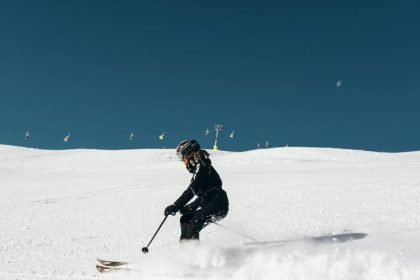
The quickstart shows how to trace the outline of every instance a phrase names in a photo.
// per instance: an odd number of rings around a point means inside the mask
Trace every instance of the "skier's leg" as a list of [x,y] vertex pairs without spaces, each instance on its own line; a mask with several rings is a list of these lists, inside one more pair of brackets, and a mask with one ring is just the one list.
[[185,224],[184,233],[183,237],[186,239],[199,239],[199,232],[205,227],[209,224],[218,221],[222,219],[226,216],[228,211],[227,207],[215,208],[214,205],[209,204],[198,210],[194,212],[194,216]]
[[191,219],[187,222],[183,223],[182,227],[183,231],[181,235],[181,239],[199,239],[199,233],[205,226],[206,221],[209,220],[209,215],[207,215],[203,208],[199,210],[195,211],[194,214]]
[[188,213],[183,215],[182,215],[180,219],[181,235],[180,240],[187,239],[188,234],[190,225],[189,227],[190,222],[194,215],[192,214],[194,213]]
[[220,194],[216,195],[210,203],[202,205],[200,209],[187,214],[181,217],[181,239],[199,239],[199,232],[206,226],[211,223],[218,221],[224,218],[227,214],[229,210],[229,202],[227,198],[226,194],[223,190]]

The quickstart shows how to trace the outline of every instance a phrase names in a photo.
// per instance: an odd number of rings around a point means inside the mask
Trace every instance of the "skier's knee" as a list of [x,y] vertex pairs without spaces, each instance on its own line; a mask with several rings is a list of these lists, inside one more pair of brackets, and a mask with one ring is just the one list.
[[185,214],[180,217],[180,222],[181,224],[188,223],[190,222],[193,217],[193,215],[191,214]]
[[187,222],[181,223],[181,240],[186,239],[199,239],[199,234],[200,228],[197,224],[190,220],[191,221]]

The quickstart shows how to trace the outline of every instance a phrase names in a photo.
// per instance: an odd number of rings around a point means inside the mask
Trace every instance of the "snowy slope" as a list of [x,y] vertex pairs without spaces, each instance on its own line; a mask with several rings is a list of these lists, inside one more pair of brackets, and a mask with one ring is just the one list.
[[[213,161],[222,178],[231,203],[229,216],[220,223],[228,229],[212,225],[203,230],[201,245],[179,244],[179,216],[169,218],[151,246],[149,255],[143,255],[140,250],[150,239],[163,217],[163,209],[174,201],[187,186],[190,176],[171,150],[140,150],[118,151],[88,150],[49,151],[7,146],[0,147],[0,279],[241,279],[420,279],[420,152],[392,154],[349,150],[291,147],[238,152],[211,152]],[[133,261],[143,270],[106,275],[97,273],[94,267],[97,256]],[[367,237],[349,242],[319,242],[324,235],[357,233]],[[258,244],[248,244],[251,240],[238,235],[235,231],[256,240]]]

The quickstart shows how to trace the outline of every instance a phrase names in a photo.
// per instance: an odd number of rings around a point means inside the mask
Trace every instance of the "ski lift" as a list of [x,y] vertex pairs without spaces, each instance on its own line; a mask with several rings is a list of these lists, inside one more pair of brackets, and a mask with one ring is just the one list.
[[235,131],[232,131],[229,136],[232,140],[234,137],[234,135]]
[[70,133],[67,133],[69,134],[64,137],[64,142],[66,142],[66,143],[70,141]]
[[208,136],[210,132],[211,131],[207,128],[204,134],[206,136]]
[[24,139],[27,140],[30,138],[30,134],[28,130],[27,130],[24,136]]
[[215,141],[214,145],[213,150],[218,150],[218,141],[219,131],[220,133],[223,129],[224,131],[223,126],[224,125],[222,125],[218,124],[220,125],[215,125],[214,128],[216,130]]
[[165,134],[163,131],[162,133],[159,137],[160,140],[163,141],[165,136]]
[[135,137],[134,133],[132,131],[129,137],[129,140],[133,140]]

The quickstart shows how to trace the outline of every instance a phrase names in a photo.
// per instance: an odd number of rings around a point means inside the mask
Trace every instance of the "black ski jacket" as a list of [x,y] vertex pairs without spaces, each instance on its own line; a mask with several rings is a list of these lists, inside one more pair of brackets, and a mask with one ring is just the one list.
[[182,194],[173,204],[179,209],[183,208],[195,195],[198,198],[188,205],[190,210],[194,210],[206,204],[211,203],[216,195],[223,193],[224,200],[228,205],[228,200],[226,194],[222,188],[222,181],[219,175],[212,165],[211,160],[207,157],[202,157],[196,165],[190,184],[186,190]]

